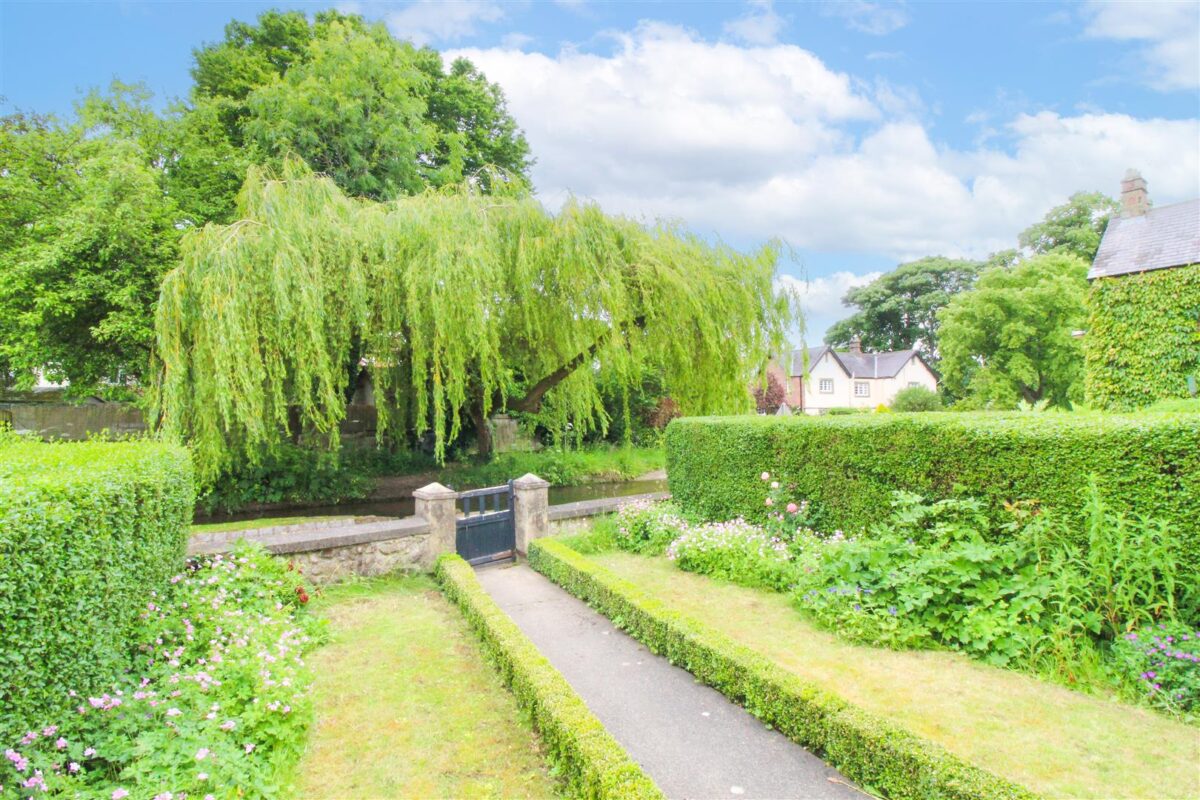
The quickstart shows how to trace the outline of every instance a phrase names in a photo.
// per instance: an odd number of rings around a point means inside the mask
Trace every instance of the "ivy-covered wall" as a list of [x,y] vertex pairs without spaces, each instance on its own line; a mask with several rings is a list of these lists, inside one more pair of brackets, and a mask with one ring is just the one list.
[[1094,280],[1088,296],[1088,326],[1085,338],[1087,403],[1095,407],[1110,409],[1129,409],[1144,406],[1162,399],[1189,397],[1188,376],[1193,376],[1200,385],[1200,263],[1187,266]]

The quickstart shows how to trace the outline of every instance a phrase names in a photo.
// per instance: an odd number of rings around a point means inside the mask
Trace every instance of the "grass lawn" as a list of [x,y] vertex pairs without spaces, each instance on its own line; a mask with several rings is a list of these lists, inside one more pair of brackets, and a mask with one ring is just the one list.
[[539,742],[491,666],[486,663],[459,613],[446,602],[428,577],[399,577],[331,587],[315,604],[315,611],[330,620],[332,640],[310,658],[316,677],[317,724],[299,768],[298,797],[306,798],[547,798],[559,794],[539,751]]
[[307,517],[277,517],[253,519],[216,523],[195,524],[190,527],[191,534],[204,533],[229,532],[287,525],[294,525],[338,519],[352,519],[348,516],[311,516]]
[[726,584],[680,570],[664,559],[615,552],[594,554],[589,557],[686,615],[703,622],[861,708],[888,719],[978,765],[1017,782],[1049,798],[1200,798],[1200,730],[1115,700],[1085,695],[1029,676],[976,663],[959,654],[923,651],[894,651],[848,644],[806,622],[783,595]]

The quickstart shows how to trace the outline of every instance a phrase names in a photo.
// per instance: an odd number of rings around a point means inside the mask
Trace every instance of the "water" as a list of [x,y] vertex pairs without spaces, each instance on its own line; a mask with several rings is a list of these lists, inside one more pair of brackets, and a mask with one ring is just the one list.
[[[272,518],[323,516],[381,516],[396,517],[409,516],[415,513],[413,497],[395,499],[353,501],[343,504],[320,506],[306,506],[281,509],[271,508],[227,514],[217,514],[209,516],[196,515],[195,523],[220,522]],[[654,492],[667,491],[667,480],[641,479],[620,482],[598,483],[576,486],[552,486],[549,490],[549,503],[554,505],[601,498],[620,497]],[[471,487],[455,487],[464,490]]]

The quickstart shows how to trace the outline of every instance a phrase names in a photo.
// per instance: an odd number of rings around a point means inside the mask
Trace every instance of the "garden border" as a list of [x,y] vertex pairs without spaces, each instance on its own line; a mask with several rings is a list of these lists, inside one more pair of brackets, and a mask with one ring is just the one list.
[[1020,785],[963,761],[943,748],[864,711],[789,672],[729,638],[677,612],[561,542],[553,540],[531,542],[528,555],[530,566],[580,599],[587,602],[651,650],[692,673],[700,681],[716,689],[795,742],[821,755],[850,779],[893,800],[912,799],[965,800],[983,798],[1002,800],[1033,800],[1037,795]]
[[445,554],[438,559],[434,574],[445,596],[458,607],[521,706],[531,717],[547,748],[550,759],[561,771],[561,775],[574,795],[597,800],[663,800],[664,795],[593,714],[574,690],[517,626],[495,603],[475,577],[474,570],[457,554]]

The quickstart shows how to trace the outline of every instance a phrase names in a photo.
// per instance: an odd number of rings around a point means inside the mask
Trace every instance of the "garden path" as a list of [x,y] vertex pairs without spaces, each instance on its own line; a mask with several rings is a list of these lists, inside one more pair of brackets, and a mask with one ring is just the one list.
[[807,800],[862,800],[867,797],[821,759],[774,731],[713,689],[696,682],[691,674],[648,651],[644,646],[613,626],[612,622],[523,564],[480,569],[477,577],[491,596],[560,672],[609,731],[670,798],[803,798]]

